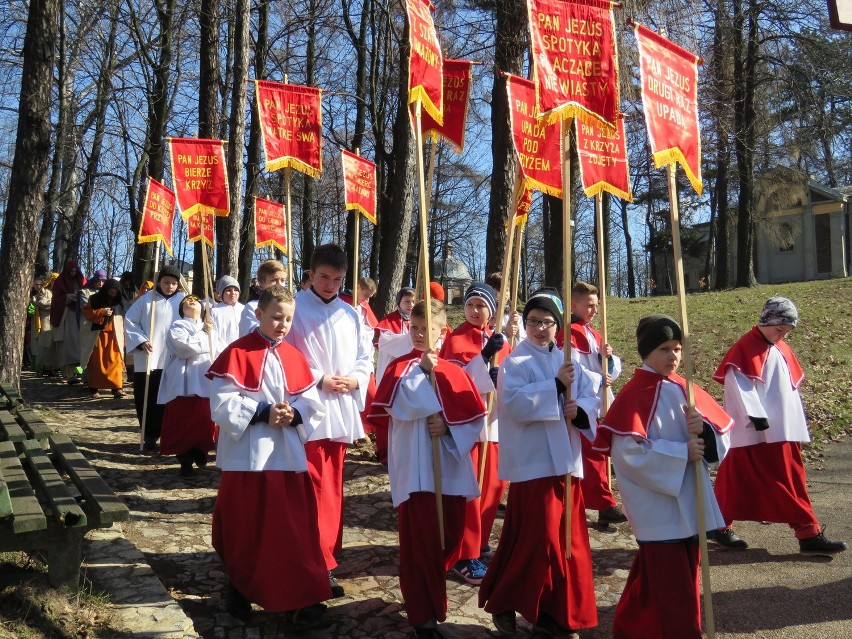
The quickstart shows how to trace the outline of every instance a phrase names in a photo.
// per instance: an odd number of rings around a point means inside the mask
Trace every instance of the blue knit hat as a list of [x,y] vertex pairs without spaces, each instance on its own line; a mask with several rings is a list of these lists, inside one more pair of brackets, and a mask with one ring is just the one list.
[[492,317],[495,315],[497,302],[497,294],[493,287],[484,283],[473,283],[467,290],[464,297],[465,304],[471,299],[475,298],[480,299],[486,304]]

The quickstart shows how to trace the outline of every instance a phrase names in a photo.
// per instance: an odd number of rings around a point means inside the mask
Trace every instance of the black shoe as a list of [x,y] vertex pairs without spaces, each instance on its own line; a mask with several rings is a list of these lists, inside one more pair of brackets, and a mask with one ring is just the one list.
[[294,632],[301,632],[309,630],[325,628],[329,627],[333,621],[326,615],[327,606],[320,603],[309,606],[285,613],[285,625],[288,630]]
[[743,550],[748,548],[748,543],[744,540],[738,537],[734,532],[732,528],[723,528],[715,531],[714,539],[719,544],[728,548],[733,549]]
[[616,505],[610,508],[598,511],[599,515],[598,520],[598,525],[605,525],[626,522],[627,518],[620,507]]
[[501,635],[515,635],[517,632],[517,623],[515,611],[508,611],[510,612],[496,613],[492,613],[492,622]]
[[192,455],[178,455],[177,458],[180,463],[180,476],[185,478],[194,476],[196,472],[193,466]]
[[578,633],[562,627],[549,615],[545,613],[540,613],[538,620],[533,627],[534,634],[541,634],[552,639],[579,639]]
[[339,598],[345,596],[345,591],[343,587],[338,583],[329,570],[328,574],[329,578],[330,589],[331,587],[332,598]]
[[444,635],[434,626],[415,626],[413,627],[414,631],[414,637],[417,639],[444,639]]
[[227,612],[234,617],[245,622],[252,612],[251,603],[235,588],[229,584],[225,596],[225,607]]
[[817,535],[812,537],[799,540],[800,553],[806,555],[832,555],[840,552],[844,552],[847,548],[847,543],[840,541],[833,541],[826,538],[822,531]]
[[143,446],[143,452],[157,452],[158,447],[156,439],[151,439],[145,438]]
[[205,468],[208,463],[208,453],[204,451],[197,449],[193,449],[191,453],[194,462],[198,468]]

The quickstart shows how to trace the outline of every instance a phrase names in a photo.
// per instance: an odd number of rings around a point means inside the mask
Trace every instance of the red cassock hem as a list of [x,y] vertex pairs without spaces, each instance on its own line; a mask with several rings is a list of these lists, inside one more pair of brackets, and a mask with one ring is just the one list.
[[399,551],[400,555],[399,572],[400,587],[410,625],[420,625],[432,620],[442,622],[446,620],[447,607],[446,584],[446,572],[453,563],[453,558],[457,554],[464,528],[465,500],[463,496],[442,496],[444,522],[444,547],[442,551],[439,534],[435,494],[430,492],[416,492],[400,505],[398,511]]
[[778,442],[774,443],[763,443],[730,449],[720,465],[715,485],[715,493],[722,513],[728,523],[736,520],[765,521],[788,524],[796,530],[796,535],[799,539],[819,534],[820,526],[812,507],[807,490],[806,476],[801,454],[801,448],[799,442]]
[[607,455],[592,448],[592,442],[581,436],[581,441],[583,461],[583,472],[584,476],[580,483],[586,508],[594,510],[604,510],[614,507],[617,503],[609,484],[609,474],[607,460]]
[[[498,479],[499,442],[489,442],[485,459],[485,471],[482,484],[481,497],[466,503],[464,536],[458,553],[454,560],[471,559],[479,557],[482,548],[488,546],[493,526],[501,499],[506,488],[507,482]],[[476,442],[471,451],[471,457],[476,476],[478,481],[480,472],[480,456],[484,446],[483,442]]]
[[314,490],[317,505],[320,545],[329,571],[338,565],[334,555],[342,549],[343,513],[343,468],[347,444],[340,442],[336,442],[325,439],[305,443],[305,450],[308,466],[308,471]]
[[497,549],[480,588],[479,605],[491,613],[518,611],[529,623],[535,623],[540,613],[547,613],[562,627],[576,629],[595,627],[598,622],[590,546],[583,499],[577,478],[571,481],[572,528],[571,557],[566,559],[565,545],[564,512],[565,481],[563,477],[548,477],[522,482],[512,482],[510,486],[503,530]]
[[207,452],[215,449],[218,432],[218,427],[211,419],[210,399],[204,397],[192,396],[180,396],[171,400],[165,405],[162,423],[160,451],[160,455],[180,455],[195,449]]
[[616,609],[613,624],[614,639],[701,639],[700,598],[698,574],[699,560],[698,543],[691,540],[673,543],[651,543],[641,544],[631,567],[625,587]]
[[308,474],[282,471],[246,472],[225,470],[221,475],[220,486],[213,515],[212,544],[223,563],[231,584],[247,598],[270,612],[280,612],[305,607],[331,598],[328,574],[318,541],[317,510]]

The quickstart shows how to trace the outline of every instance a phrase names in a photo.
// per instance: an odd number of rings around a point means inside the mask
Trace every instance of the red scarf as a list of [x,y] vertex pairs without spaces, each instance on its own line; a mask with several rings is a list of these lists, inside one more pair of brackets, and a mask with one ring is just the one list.
[[250,392],[257,392],[261,389],[266,359],[270,356],[277,357],[284,371],[287,391],[291,396],[299,395],[318,383],[307,361],[301,352],[283,340],[277,344],[273,344],[256,330],[245,336],[234,341],[215,360],[206,374],[207,378],[228,378],[240,389]]
[[768,342],[758,328],[756,325],[733,345],[721,362],[713,377],[718,382],[724,384],[725,375],[729,366],[733,366],[749,378],[765,382],[763,375],[769,352],[772,346],[776,347],[786,361],[790,376],[791,385],[794,390],[798,388],[804,379],[804,373],[795,355],[790,347],[784,340],[780,340],[774,344]]
[[[466,365],[475,357],[480,354],[487,340],[493,333],[489,326],[484,329],[475,326],[466,320],[462,325],[446,337],[440,353],[440,357],[462,366]],[[498,366],[511,351],[507,339],[502,348],[497,354]]]
[[597,343],[599,353],[602,349],[602,336],[588,323],[578,318],[575,320],[572,315],[572,322],[570,327],[571,331],[571,341],[572,347],[580,353],[587,355],[591,353],[587,330],[592,333]]
[[[593,448],[609,454],[613,435],[640,437],[647,440],[647,425],[653,417],[656,410],[658,398],[663,380],[667,380],[677,383],[686,398],[686,380],[675,373],[667,377],[644,369],[636,369],[633,376],[619,393],[599,426]],[[696,407],[701,414],[704,421],[709,423],[715,431],[722,434],[728,431],[733,424],[733,420],[711,396],[697,385],[693,384]]]
[[[444,418],[449,426],[456,426],[468,423],[487,414],[486,408],[470,377],[456,364],[439,358],[437,366],[433,370],[435,388]],[[379,385],[370,412],[368,420],[378,425],[386,425],[389,421],[388,407],[392,406],[402,380],[421,361],[422,351],[414,350],[409,354],[396,359],[389,364]]]

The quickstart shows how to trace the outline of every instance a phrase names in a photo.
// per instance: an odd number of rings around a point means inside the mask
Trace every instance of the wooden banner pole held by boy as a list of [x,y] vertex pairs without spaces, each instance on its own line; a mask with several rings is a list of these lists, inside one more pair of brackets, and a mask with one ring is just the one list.
[[[512,280],[510,298],[510,307],[508,315],[509,319],[517,309],[520,274],[520,265],[524,234],[526,225],[526,218],[516,226],[518,227],[515,233],[515,242],[513,262]],[[516,334],[510,341],[510,345],[513,349],[518,339]],[[519,331],[523,329],[520,326]]]
[[[572,235],[570,205],[570,187],[571,183],[570,162],[570,151],[571,147],[570,132],[571,119],[562,119],[561,124],[561,132],[563,140],[562,160],[563,212],[563,306],[570,304],[572,285]],[[564,517],[566,552],[566,556],[570,558],[571,554],[572,501],[571,490],[571,473],[566,473],[565,478],[565,504]],[[571,362],[570,316],[566,319],[563,312],[563,329],[564,333],[563,350],[565,362]],[[564,395],[566,400],[571,400],[571,387],[569,384]]]
[[[146,363],[145,380],[142,409],[142,414],[140,436],[140,452],[144,451],[145,434],[150,383],[151,359],[151,353],[147,353],[146,358]],[[153,335],[156,315],[155,308],[157,283],[156,282],[152,292],[151,317],[149,327],[149,336]],[[158,264],[160,256],[160,242],[158,241],[155,245],[154,261],[155,269]],[[155,270],[154,276],[156,279],[158,271]]]
[[[428,212],[431,205],[431,191],[434,178],[434,174],[436,158],[436,152],[438,140],[434,138],[430,145],[430,156],[427,181],[426,200],[427,220],[428,218]],[[418,294],[422,287],[422,272],[420,265],[423,261],[423,256],[425,249],[425,245],[420,244],[415,281],[415,290]],[[427,280],[427,288],[429,283]]]
[[291,169],[288,165],[285,169],[285,204],[286,226],[286,231],[288,263],[288,290],[293,291],[293,256],[291,202]]
[[[205,225],[205,216],[202,212],[200,215],[201,235],[199,241],[202,254],[203,272],[204,270],[203,282],[203,286],[205,301],[206,317],[210,317],[210,301],[212,297],[211,265],[209,263],[209,258],[205,238],[204,223]],[[207,330],[208,344],[211,360],[214,359],[212,334]],[[215,233],[215,224],[212,231]]]
[[[606,376],[609,370],[609,360],[605,346],[608,342],[606,303],[607,281],[606,260],[603,227],[603,196],[600,192],[595,195],[595,213],[596,241],[598,248],[597,262],[598,270],[599,308],[602,344],[600,349],[601,367],[604,377],[604,386],[601,398],[602,406],[601,414],[605,415],[609,407],[609,388],[606,384]],[[611,457],[607,455],[607,465],[608,485],[612,486],[612,472]]]
[[[682,338],[684,376],[686,383],[687,402],[690,413],[695,410],[695,401],[693,385],[693,366],[687,316],[684,270],[679,229],[679,217],[676,180],[676,163],[667,164],[672,239],[675,271]],[[707,639],[715,639],[715,623],[713,611],[712,590],[709,569],[704,495],[702,489],[703,461],[693,462],[698,532],[701,561],[701,576]]]
[[[430,278],[428,260],[428,208],[423,160],[423,147],[421,113],[421,103],[418,99],[415,103],[415,135],[417,172],[419,191],[420,216],[419,220],[420,244],[423,249],[420,254],[420,270],[422,274],[423,294],[422,298],[425,302],[425,314],[427,338],[431,346],[432,324]],[[444,548],[444,524],[440,446],[439,438],[433,437],[432,442],[434,483],[439,532],[442,549]],[[434,375],[432,381],[434,387]]]
[[[503,310],[506,304],[506,292],[509,275],[510,261],[515,234],[515,225],[513,216],[509,221],[509,227],[504,252],[503,264],[501,276],[501,288],[498,294],[494,333],[502,333],[503,325]],[[478,473],[478,480],[480,492],[482,493],[491,426],[491,415],[493,408],[495,392],[488,394],[487,405],[486,428],[486,437],[481,448]],[[497,353],[491,357],[490,366],[497,366]]]
[[[359,296],[359,282],[360,232],[360,218],[361,214],[358,210],[354,210],[354,228],[353,249],[352,302],[353,308],[357,311],[359,304],[358,300]],[[355,148],[355,154],[360,156],[360,148]]]

